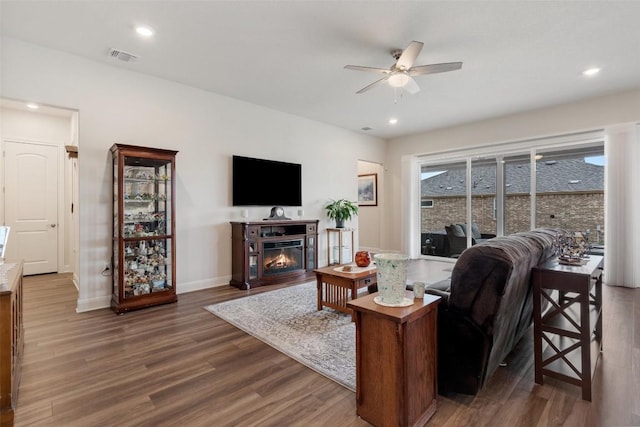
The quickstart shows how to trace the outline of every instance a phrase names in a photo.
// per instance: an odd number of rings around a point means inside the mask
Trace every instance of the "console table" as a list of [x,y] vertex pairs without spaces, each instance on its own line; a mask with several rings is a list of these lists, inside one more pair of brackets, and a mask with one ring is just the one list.
[[437,308],[440,297],[425,294],[424,299],[416,299],[413,305],[406,307],[387,307],[379,305],[374,302],[375,293],[348,302],[347,306],[354,310],[356,326],[356,392],[357,414],[363,419],[376,426],[406,426],[423,425],[432,417],[436,410],[437,384],[437,367],[436,363],[437,351]]
[[[592,401],[592,376],[602,350],[602,275],[603,257],[593,255],[581,265],[562,265],[556,258],[532,269],[534,304],[534,342],[535,364],[535,382],[542,385],[544,375],[582,387],[582,400]],[[543,311],[543,304],[550,306]]]
[[24,344],[22,275],[23,267],[23,262],[7,262],[0,265],[0,426],[12,426],[14,419],[14,411],[17,405],[18,389],[21,371],[21,366]]

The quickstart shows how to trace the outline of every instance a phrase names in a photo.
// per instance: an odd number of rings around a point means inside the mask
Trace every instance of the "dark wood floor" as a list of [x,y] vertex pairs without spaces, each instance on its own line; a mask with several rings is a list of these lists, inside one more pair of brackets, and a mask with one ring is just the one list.
[[[151,308],[118,316],[106,309],[80,314],[75,313],[77,294],[69,275],[45,275],[26,278],[24,286],[26,344],[16,420],[16,426],[254,426],[368,426],[355,415],[355,397],[353,393],[287,357],[204,310],[205,305],[245,296],[248,292],[225,287],[179,295],[179,303]],[[543,387],[533,382],[532,333],[527,335],[509,359],[507,367],[500,369],[476,397],[460,395],[440,396],[437,411],[429,426],[603,426],[640,425],[640,290],[604,287],[604,354],[595,376],[593,403],[581,401],[579,388],[548,379]],[[264,287],[249,292],[264,292],[276,287]]]

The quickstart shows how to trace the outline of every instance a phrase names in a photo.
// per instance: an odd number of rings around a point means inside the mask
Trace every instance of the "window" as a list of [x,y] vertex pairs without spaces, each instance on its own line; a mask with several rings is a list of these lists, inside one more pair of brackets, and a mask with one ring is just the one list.
[[[466,154],[459,157],[449,156],[455,162],[437,163],[437,158],[431,165],[428,160],[421,163],[420,204],[421,210],[420,220],[421,250],[422,255],[451,256],[453,243],[448,240],[466,240],[465,248],[491,235],[506,235],[530,230],[539,227],[561,228],[571,231],[578,231],[586,235],[592,244],[604,244],[604,144],[599,136],[590,141],[574,141],[570,145],[559,141],[555,146],[547,142],[544,146],[540,143],[521,143],[521,150],[504,145],[504,153],[497,152],[489,155]],[[455,228],[458,239],[446,235],[451,228]]]
[[449,257],[454,250],[459,254],[460,239],[464,245],[464,236],[456,241],[457,247],[453,249],[446,234],[446,227],[455,224],[462,224],[466,222],[467,207],[466,202],[466,163],[460,162],[429,166],[424,166],[421,171],[421,208],[423,200],[431,202],[431,209],[421,209],[420,219],[421,223],[421,254],[426,255]]
[[580,232],[588,237],[590,242],[596,244],[604,244],[604,155],[603,146],[588,149],[557,151],[540,151],[536,157],[536,196],[535,223],[537,227],[561,228],[573,232]]

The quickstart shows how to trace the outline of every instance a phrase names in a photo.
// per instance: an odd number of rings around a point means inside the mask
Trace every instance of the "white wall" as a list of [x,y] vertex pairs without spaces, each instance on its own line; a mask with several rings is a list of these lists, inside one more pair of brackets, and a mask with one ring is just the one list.
[[402,240],[404,224],[408,215],[403,204],[403,173],[403,157],[406,170],[412,164],[406,161],[407,157],[425,154],[431,154],[459,149],[470,148],[499,143],[518,141],[547,136],[557,135],[604,128],[620,123],[640,121],[640,89],[616,94],[507,116],[433,131],[390,140],[386,162],[386,194],[385,213],[388,225],[384,229],[383,239],[389,242],[389,246],[402,251],[407,243]]
[[378,163],[360,160],[358,163],[358,175],[373,174],[377,174],[378,194],[378,206],[359,206],[358,225],[358,245],[360,249],[375,252],[383,251],[381,237],[381,228],[383,225],[382,215],[383,211],[382,207],[384,202],[384,166]]
[[71,118],[38,113],[39,112],[24,111],[8,108],[2,108],[2,124],[1,129],[3,138],[10,139],[26,140],[32,142],[43,142],[54,143],[57,145],[69,144],[71,140],[70,123]]
[[[240,209],[231,207],[231,155],[236,154],[303,163],[303,197],[305,218],[321,218],[320,231],[327,226],[323,205],[331,198],[357,198],[357,154],[367,151],[372,161],[383,162],[386,146],[385,141],[257,106],[179,84],[87,60],[68,54],[4,37],[1,56],[2,96],[17,99],[26,99],[79,110],[80,256],[78,311],[108,306],[111,287],[110,278],[99,274],[110,257],[111,203],[111,173],[109,149],[114,142],[179,150],[176,162],[176,211],[177,292],[227,284],[231,273],[229,220],[240,220]],[[260,219],[268,214],[269,208],[251,208],[250,219]],[[319,237],[320,266],[326,263],[325,235]],[[292,208],[287,213],[296,217],[296,210]],[[326,173],[329,164],[333,173]]]

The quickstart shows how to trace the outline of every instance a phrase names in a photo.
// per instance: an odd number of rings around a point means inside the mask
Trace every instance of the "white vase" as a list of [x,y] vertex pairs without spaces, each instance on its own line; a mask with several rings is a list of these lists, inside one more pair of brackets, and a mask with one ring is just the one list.
[[377,273],[377,285],[381,302],[387,304],[398,304],[402,303],[405,295],[407,273],[409,258],[407,255],[391,253],[383,253],[374,255],[374,259],[376,263]]

